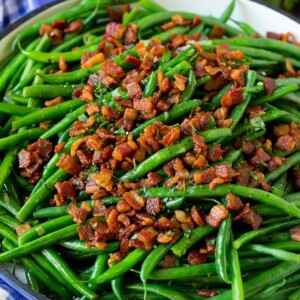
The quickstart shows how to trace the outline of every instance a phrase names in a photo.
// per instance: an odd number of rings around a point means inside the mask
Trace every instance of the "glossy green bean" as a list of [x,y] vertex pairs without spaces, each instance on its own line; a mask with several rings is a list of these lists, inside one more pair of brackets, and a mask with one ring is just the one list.
[[99,249],[96,247],[92,247],[88,248],[85,243],[86,242],[75,239],[73,240],[63,241],[59,243],[61,246],[68,249],[77,251],[83,253],[90,253],[97,254],[106,253],[110,253],[115,251],[119,248],[120,244],[119,242],[114,242],[108,243],[106,247],[103,249]]
[[180,101],[183,102],[187,101],[188,100],[192,99],[192,97],[194,93],[196,87],[197,81],[196,83],[196,78],[194,73],[191,69],[189,76],[188,83],[180,97]]

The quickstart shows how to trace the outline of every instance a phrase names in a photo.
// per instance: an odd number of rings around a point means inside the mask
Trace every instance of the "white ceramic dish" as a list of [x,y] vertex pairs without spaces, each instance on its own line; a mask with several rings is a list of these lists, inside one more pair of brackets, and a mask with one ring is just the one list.
[[[299,20],[292,19],[276,10],[273,10],[266,6],[249,0],[237,0],[236,6],[231,19],[248,23],[260,33],[264,34],[268,31],[282,33],[291,32],[300,42],[300,27]],[[200,15],[210,15],[215,17],[219,17],[231,0],[152,0],[169,10],[178,11],[184,11],[196,13]],[[0,41],[0,52],[1,54],[0,61],[8,55],[11,51],[12,40],[25,28],[38,21],[45,19],[49,16],[61,11],[66,10],[78,4],[81,0],[67,0],[59,3],[38,13],[33,13],[30,18],[24,19],[18,22],[20,25],[16,28],[8,32],[5,32],[5,36]],[[18,284],[14,280],[10,280],[15,282],[11,283],[11,288],[24,291],[21,282],[18,288]],[[23,291],[24,299],[40,299],[34,294],[33,294],[27,298]],[[0,270],[0,278],[4,279],[3,275]],[[0,299],[4,299],[1,293],[1,287],[0,290]],[[235,26],[233,22],[229,23],[233,26]],[[41,296],[40,300],[46,298]],[[8,283],[9,279],[4,282]],[[24,275],[20,277],[24,279]]]

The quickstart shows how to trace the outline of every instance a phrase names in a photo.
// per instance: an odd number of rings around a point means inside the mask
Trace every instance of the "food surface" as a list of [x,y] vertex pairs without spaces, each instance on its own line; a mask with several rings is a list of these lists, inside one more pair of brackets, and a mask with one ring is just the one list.
[[299,299],[300,253],[300,45],[289,32],[267,32],[265,37],[248,24],[234,19],[235,27],[228,24],[235,6],[234,0],[218,18],[199,14],[166,10],[150,0],[143,0],[133,5],[127,1],[91,0],[37,23],[20,33],[14,42],[12,54],[1,63],[0,90],[4,101],[0,103],[0,149],[1,153],[0,174],[0,235],[2,239],[0,263],[12,262],[22,265],[31,288],[54,299],[269,299]]

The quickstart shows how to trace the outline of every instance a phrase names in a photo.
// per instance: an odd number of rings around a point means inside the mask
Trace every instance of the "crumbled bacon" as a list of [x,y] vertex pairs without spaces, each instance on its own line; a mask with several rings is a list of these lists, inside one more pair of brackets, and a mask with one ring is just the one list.
[[221,103],[222,107],[230,108],[242,102],[243,102],[243,94],[242,89],[238,88],[234,89],[229,90],[223,97],[222,96]]
[[204,289],[198,289],[197,292],[198,295],[201,296],[210,298],[213,297],[217,296],[217,292],[212,290]]
[[271,95],[274,91],[276,88],[276,83],[274,79],[272,78],[266,77],[268,78],[264,78],[264,85],[266,92],[267,95]]
[[276,147],[281,150],[284,151],[290,152],[296,147],[296,143],[294,139],[291,135],[284,135],[279,137],[276,143]]
[[57,182],[55,185],[55,187],[59,195],[63,196],[61,197],[66,197],[72,199],[70,200],[74,201],[76,200],[76,196],[74,188],[70,182],[66,181],[64,182]]
[[46,107],[48,107],[56,105],[63,102],[63,100],[61,96],[58,97],[52,100],[46,101],[44,102],[46,103],[44,103]]
[[175,264],[176,260],[174,255],[169,255],[169,254],[165,256],[163,260],[163,264],[162,267],[163,269],[174,268],[175,266]]
[[214,206],[213,206],[209,214],[206,218],[206,223],[215,228],[217,228],[221,225],[222,221],[228,217],[228,211],[224,205],[218,204]]
[[158,233],[153,227],[147,227],[145,228],[144,228],[140,231],[139,232],[137,236],[138,240],[144,243],[149,243],[153,242],[153,240],[157,237]]
[[78,232],[79,238],[82,241],[93,241],[94,239],[94,233],[90,225],[84,225],[76,228],[77,232]]
[[119,40],[123,38],[124,35],[126,30],[126,26],[122,24],[114,22],[111,22],[106,25],[106,34],[109,35],[115,39]]
[[18,225],[16,228],[16,230],[17,236],[20,236],[27,231],[32,228],[30,224],[20,224],[22,225]]
[[297,241],[300,242],[300,227],[296,227],[291,229],[290,228],[291,238],[293,241]]
[[145,179],[140,180],[140,185],[143,187],[154,187],[156,186],[163,181],[163,178],[158,174],[154,172],[151,172],[147,174],[147,178]]
[[75,32],[81,30],[83,27],[83,23],[82,21],[78,19],[79,20],[75,20],[69,24],[67,28],[64,29],[64,32],[67,33]]
[[129,23],[127,30],[125,34],[125,42],[124,40],[125,45],[129,45],[135,43],[137,41],[137,37],[138,27],[137,25],[133,23]]
[[81,168],[79,164],[74,158],[69,155],[64,153],[60,158],[57,164],[56,165],[67,173],[72,175],[76,175],[80,173]]
[[135,191],[131,190],[133,191],[127,192],[126,191],[123,195],[123,197],[128,204],[132,207],[137,210],[139,210],[143,208],[145,204],[145,202],[144,198]]
[[238,211],[242,209],[244,205],[239,197],[231,193],[230,193],[226,195],[227,204],[226,206],[229,211]]
[[199,251],[195,250],[190,250],[188,254],[187,259],[190,265],[196,265],[203,264],[207,262],[207,256],[205,254],[201,254]]

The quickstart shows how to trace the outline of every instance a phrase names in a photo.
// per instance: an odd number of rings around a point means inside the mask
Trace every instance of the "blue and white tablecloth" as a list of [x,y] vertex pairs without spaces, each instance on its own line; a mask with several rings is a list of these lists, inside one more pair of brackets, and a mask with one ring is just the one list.
[[55,0],[0,0],[0,30],[4,29],[6,26],[14,22],[19,19],[19,18],[36,9],[44,5],[54,1]]

